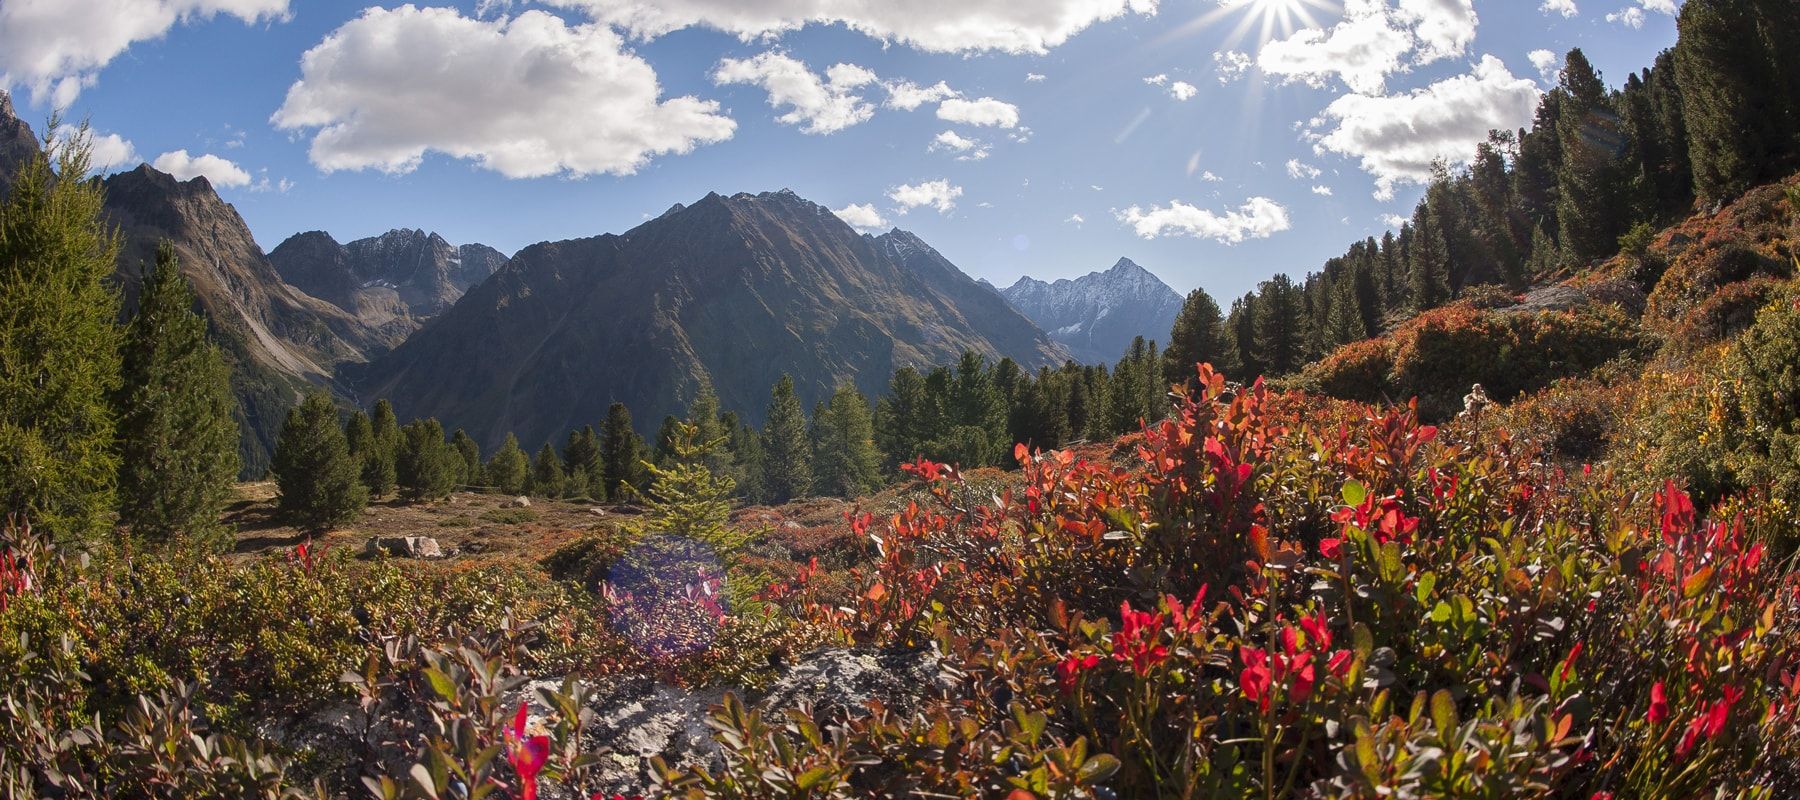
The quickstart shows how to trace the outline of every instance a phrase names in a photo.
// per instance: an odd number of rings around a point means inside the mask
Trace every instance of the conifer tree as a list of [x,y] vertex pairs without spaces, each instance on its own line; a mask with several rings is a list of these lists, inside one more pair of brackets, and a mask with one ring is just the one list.
[[566,478],[562,468],[562,463],[553,447],[547,442],[537,453],[532,464],[529,491],[532,495],[550,499],[559,498],[564,495]]
[[884,467],[891,473],[897,470],[899,464],[911,462],[925,453],[934,434],[930,427],[930,421],[934,414],[930,408],[931,403],[924,377],[912,367],[908,366],[896,370],[890,382],[888,394],[879,401],[875,412],[877,445],[885,456]]
[[873,440],[874,435],[871,412],[866,398],[849,383],[839,385],[822,414],[815,421],[816,433],[813,458],[815,487],[820,493],[842,497],[856,497],[880,487],[880,458]]
[[1358,308],[1353,281],[1340,280],[1333,289],[1333,297],[1322,338],[1327,353],[1341,346],[1363,340],[1364,336],[1362,316]]
[[1412,224],[1412,234],[1409,251],[1411,259],[1409,285],[1411,298],[1415,309],[1421,311],[1433,308],[1449,300],[1448,251],[1443,229],[1436,215],[1437,210],[1422,201],[1416,208]]
[[119,479],[120,519],[139,537],[162,541],[184,536],[203,542],[214,532],[239,468],[238,429],[232,415],[235,403],[229,384],[229,370],[219,350],[207,339],[206,320],[194,310],[196,300],[186,279],[180,274],[174,251],[166,243],[158,248],[156,264],[144,280],[138,311],[127,330],[123,353],[123,385],[119,397],[120,466]]
[[667,466],[676,456],[675,450],[678,438],[681,434],[682,421],[673,415],[666,415],[659,426],[650,460],[654,463]]
[[400,440],[400,433],[397,418],[390,402],[384,398],[375,403],[371,419],[373,438],[372,446],[363,453],[361,468],[362,480],[371,498],[385,497],[394,490],[396,481],[396,461]]
[[764,468],[760,436],[756,430],[738,418],[735,412],[728,412],[721,416],[721,425],[730,432],[728,443],[732,456],[732,470],[730,474],[740,494],[749,502],[763,502],[767,495],[762,483]]
[[529,467],[527,459],[513,434],[508,433],[501,446],[488,462],[484,470],[486,480],[506,495],[518,495],[525,491],[529,476]]
[[1211,363],[1217,370],[1230,374],[1236,373],[1239,367],[1229,353],[1224,328],[1225,321],[1218,305],[1203,288],[1194,288],[1186,297],[1172,327],[1168,346],[1163,355],[1163,381],[1169,384],[1185,383],[1195,379],[1197,363]]
[[1625,177],[1619,158],[1628,148],[1621,121],[1611,107],[1604,83],[1579,48],[1568,52],[1559,84],[1566,102],[1559,121],[1562,158],[1557,174],[1559,242],[1565,255],[1583,266],[1616,251],[1616,242],[1628,223],[1629,205],[1624,201]]
[[1755,3],[1751,0],[1688,0],[1680,10],[1675,51],[1676,79],[1681,92],[1695,192],[1705,201],[1716,202],[1733,199],[1755,184],[1782,149],[1783,100],[1774,93],[1780,84],[1768,51],[1762,46]]
[[1254,345],[1258,363],[1263,365],[1266,374],[1271,377],[1283,376],[1298,370],[1302,362],[1302,349],[1304,342],[1304,321],[1301,306],[1301,292],[1284,273],[1260,283],[1255,306],[1254,331]]
[[350,457],[343,432],[339,426],[337,409],[330,397],[322,391],[314,391],[298,406],[290,410],[278,439],[271,467],[279,491],[278,508],[301,528],[321,530],[353,520],[367,504],[368,494],[361,482],[357,465]]
[[573,477],[578,474],[584,477],[579,487],[570,487],[572,491],[587,492],[594,477],[599,476],[602,471],[602,456],[599,436],[591,425],[571,431],[564,446],[562,456],[568,477]]
[[481,485],[483,481],[483,469],[478,443],[461,428],[456,428],[451,437],[450,444],[463,465],[460,471],[460,482],[465,486]]
[[90,169],[91,137],[84,126],[63,144],[46,133],[43,152],[24,162],[0,211],[0,365],[0,469],[0,505],[60,539],[82,539],[104,532],[116,504],[116,417],[109,402],[120,382],[119,300],[111,282],[119,240],[102,220],[103,190],[99,181],[82,180]]
[[644,486],[644,460],[648,453],[643,440],[635,431],[629,409],[622,402],[611,403],[601,429],[602,471],[601,478],[606,498],[614,502],[621,502],[629,499]]
[[441,499],[448,496],[454,488],[456,463],[460,462],[461,456],[446,443],[442,426],[434,417],[411,422],[400,431],[400,444],[396,454],[396,484],[402,496],[412,501]]
[[806,420],[791,377],[785,374],[773,386],[765,425],[761,435],[764,491],[768,502],[779,504],[804,495],[813,484]]
[[1258,354],[1255,342],[1257,294],[1249,291],[1241,298],[1234,300],[1226,325],[1230,345],[1239,366],[1239,373],[1235,376],[1247,383],[1264,374],[1266,369]]
[[353,461],[359,465],[359,481],[362,474],[362,465],[366,464],[371,450],[375,445],[372,423],[367,415],[359,409],[351,412],[344,425],[347,450]]
[[734,456],[729,444],[731,432],[722,422],[719,401],[709,380],[703,380],[694,400],[689,406],[686,421],[695,427],[695,443],[703,451],[707,468],[717,475],[731,475],[734,471]]

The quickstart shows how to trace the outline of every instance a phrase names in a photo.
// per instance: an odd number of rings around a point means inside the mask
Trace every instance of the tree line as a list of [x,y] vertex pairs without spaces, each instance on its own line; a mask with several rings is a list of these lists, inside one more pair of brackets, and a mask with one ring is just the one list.
[[1170,341],[1188,363],[1207,360],[1233,376],[1286,375],[1348,343],[1379,335],[1395,321],[1469,295],[1480,286],[1514,293],[1532,283],[1647,244],[1654,231],[1700,207],[1715,207],[1759,184],[1790,174],[1800,159],[1800,42],[1800,19],[1789,4],[1770,0],[1691,0],[1680,10],[1678,43],[1611,90],[1580,49],[1567,52],[1556,87],[1544,94],[1528,129],[1492,131],[1465,168],[1439,166],[1409,220],[1379,238],[1367,237],[1300,280],[1279,273],[1231,303],[1224,313],[1202,290],[1191,294]]

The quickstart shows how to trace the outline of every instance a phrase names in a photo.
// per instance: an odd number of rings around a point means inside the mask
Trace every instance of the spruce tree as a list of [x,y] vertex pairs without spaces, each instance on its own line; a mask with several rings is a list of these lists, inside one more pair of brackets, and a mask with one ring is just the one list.
[[911,462],[925,453],[933,434],[929,427],[934,414],[930,409],[930,401],[924,377],[915,369],[909,366],[896,370],[890,382],[888,394],[878,402],[875,414],[877,445],[885,455],[884,467],[892,473],[896,471],[899,464]]
[[1628,149],[1621,119],[1612,110],[1604,83],[1578,47],[1567,53],[1560,82],[1566,104],[1559,120],[1562,161],[1557,173],[1559,241],[1564,253],[1582,266],[1616,252],[1616,242],[1629,220],[1629,205],[1625,199],[1626,177],[1620,158]]
[[710,382],[703,380],[694,401],[689,405],[686,422],[693,426],[696,447],[704,454],[707,468],[715,474],[728,475],[734,473],[734,456],[729,444],[731,431],[721,420],[719,401]]
[[1442,226],[1437,218],[1437,209],[1431,208],[1427,202],[1421,202],[1416,209],[1412,224],[1409,288],[1414,309],[1422,311],[1437,307],[1449,299],[1448,260],[1448,248]]
[[1784,101],[1776,91],[1780,84],[1769,52],[1763,47],[1753,0],[1688,0],[1680,10],[1675,54],[1676,78],[1681,92],[1695,192],[1706,202],[1719,202],[1734,198],[1757,183],[1782,149]]
[[393,491],[396,481],[396,464],[397,452],[400,445],[400,433],[397,418],[390,402],[381,398],[374,406],[371,422],[373,433],[373,444],[362,456],[361,473],[363,482],[371,498],[385,497]]
[[880,487],[880,458],[873,440],[874,434],[871,412],[866,398],[849,383],[838,386],[822,415],[814,421],[817,431],[813,457],[815,486],[820,493],[842,497],[856,497]]
[[574,491],[587,492],[594,477],[601,474],[601,446],[599,436],[591,425],[587,425],[570,433],[563,449],[563,460],[568,475],[573,476],[579,473],[584,479],[579,487],[571,487]]
[[360,479],[357,464],[350,458],[344,434],[338,423],[338,411],[330,397],[322,391],[314,391],[298,406],[290,410],[278,439],[271,467],[279,492],[278,509],[298,526],[311,530],[321,530],[353,520],[367,504],[368,494]]
[[180,271],[173,250],[166,243],[158,248],[156,263],[143,282],[138,311],[128,327],[123,352],[123,385],[118,399],[120,468],[119,475],[120,518],[137,537],[162,541],[186,535],[202,542],[214,532],[239,468],[238,428],[233,418],[235,403],[229,384],[229,370],[219,350],[207,338],[207,321],[195,311],[196,298]]
[[658,430],[650,459],[653,463],[664,466],[669,465],[676,456],[676,446],[678,437],[682,435],[681,428],[683,424],[681,420],[673,415],[665,415]]
[[528,472],[529,468],[527,458],[519,446],[515,435],[508,433],[501,446],[488,462],[484,470],[484,478],[505,495],[518,495],[525,491],[529,476]]
[[1225,322],[1218,305],[1203,288],[1194,288],[1186,297],[1172,327],[1168,346],[1163,355],[1163,379],[1167,384],[1187,383],[1195,378],[1197,363],[1211,363],[1217,370],[1233,374],[1239,370],[1229,351],[1224,328]]
[[451,436],[451,445],[462,462],[461,483],[465,486],[474,486],[483,484],[483,467],[478,443],[461,428],[457,428]]
[[763,460],[760,436],[749,424],[741,421],[733,411],[721,416],[721,423],[729,432],[728,447],[731,452],[732,469],[730,474],[741,496],[750,502],[759,503],[765,501],[766,493],[763,487]]
[[629,409],[622,402],[611,403],[601,429],[602,469],[601,478],[607,499],[617,502],[626,501],[644,486],[645,473],[643,464],[648,451],[642,439],[635,431]]
[[1301,305],[1301,292],[1285,274],[1278,274],[1260,284],[1255,306],[1254,331],[1254,345],[1257,358],[1270,377],[1284,376],[1297,370],[1302,364],[1301,351],[1304,341],[1304,322]]
[[778,504],[805,495],[813,483],[806,420],[791,377],[784,373],[772,388],[766,423],[761,435],[764,491],[768,502]]
[[943,457],[951,462],[970,468],[998,464],[1001,458],[1010,456],[1011,443],[1006,441],[1006,407],[982,356],[972,351],[965,351],[960,358],[948,387],[947,399],[944,405],[949,417],[949,425],[939,449]]
[[1247,383],[1264,374],[1266,369],[1258,354],[1255,342],[1257,294],[1250,292],[1235,301],[1227,319],[1226,330],[1229,337],[1228,341],[1240,371],[1234,377]]
[[566,478],[562,468],[562,464],[555,450],[550,444],[546,443],[538,452],[532,464],[530,482],[530,493],[539,497],[552,499],[563,497]]
[[1362,340],[1366,336],[1352,281],[1340,280],[1333,288],[1331,305],[1322,336],[1325,352],[1329,353],[1339,347]]
[[462,457],[446,443],[441,424],[434,418],[413,421],[400,431],[400,445],[396,454],[396,482],[402,496],[409,500],[433,500],[447,497],[454,488],[456,465]]
[[119,298],[111,283],[118,246],[117,236],[102,222],[103,188],[98,181],[83,180],[90,167],[91,138],[84,127],[62,144],[46,134],[43,152],[24,162],[0,211],[0,365],[0,469],[0,505],[60,539],[83,539],[103,532],[116,505],[115,487],[117,472],[115,414],[109,402],[120,382]]

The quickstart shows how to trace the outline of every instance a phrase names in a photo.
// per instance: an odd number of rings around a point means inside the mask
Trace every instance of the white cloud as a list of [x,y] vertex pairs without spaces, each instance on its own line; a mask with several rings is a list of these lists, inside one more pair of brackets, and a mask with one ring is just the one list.
[[[142,161],[133,144],[116,133],[105,133],[89,130],[87,134],[90,147],[90,164],[93,174],[103,174],[130,169]],[[77,133],[79,128],[64,123],[55,130],[54,139],[59,145],[66,145]]]
[[783,53],[771,51],[760,54],[750,59],[722,59],[710,76],[716,84],[748,84],[762,87],[768,94],[768,102],[773,108],[786,106],[790,109],[776,118],[780,123],[800,126],[803,132],[811,134],[830,134],[871,119],[875,108],[853,90],[876,82],[876,74],[860,66],[841,63],[830,67],[823,79],[798,60]]
[[177,23],[198,22],[224,13],[248,22],[283,19],[289,14],[289,0],[7,0],[0,4],[0,87],[23,86],[30,89],[34,103],[46,102],[58,107],[70,105],[84,87],[94,84],[99,71],[134,43],[159,38]]
[[1267,238],[1274,233],[1287,230],[1291,225],[1286,209],[1271,199],[1259,196],[1250,198],[1237,209],[1220,214],[1175,200],[1166,207],[1154,206],[1147,210],[1134,206],[1114,214],[1120,221],[1131,227],[1138,236],[1147,239],[1168,235],[1183,235],[1198,238],[1208,238],[1226,244],[1235,244],[1251,238]]
[[1040,0],[1031,3],[1014,0],[920,0],[913,2],[884,2],[880,0],[543,0],[552,5],[582,9],[599,22],[622,28],[638,38],[653,38],[685,27],[702,26],[721,30],[747,40],[766,38],[811,25],[839,24],[885,42],[897,42],[930,52],[996,51],[1010,53],[1044,53],[1089,26],[1131,13],[1154,16],[1159,0]]
[[1027,73],[1025,80],[1027,82],[1041,82],[1047,80],[1047,76],[1037,73]]
[[1081,214],[1071,214],[1065,221],[1065,223],[1076,225],[1078,227],[1082,225],[1085,221]]
[[1017,106],[989,97],[974,99],[950,98],[939,104],[936,114],[938,118],[952,122],[980,126],[995,126],[1008,129],[1016,127],[1020,119]]
[[958,96],[958,93],[942,81],[927,87],[922,87],[909,81],[904,80],[883,85],[889,95],[885,105],[890,108],[909,111],[914,110],[924,104],[938,102]]
[[986,158],[989,154],[989,149],[986,144],[978,140],[962,136],[954,131],[946,130],[935,136],[928,150],[935,151],[944,150],[958,153],[958,160],[974,161]]
[[1226,84],[1244,77],[1253,62],[1252,58],[1246,53],[1238,51],[1220,51],[1212,55],[1219,84]]
[[1296,179],[1312,179],[1320,176],[1323,172],[1318,168],[1295,159],[1289,159],[1285,166],[1288,177]]
[[1606,15],[1606,21],[1620,23],[1633,28],[1641,28],[1646,19],[1646,13],[1657,13],[1672,17],[1680,13],[1676,0],[1636,0],[1636,5]]
[[1433,162],[1440,160],[1453,165],[1466,163],[1490,129],[1516,129],[1532,120],[1540,92],[1532,80],[1513,76],[1498,58],[1485,55],[1470,73],[1448,78],[1407,94],[1375,96],[1354,93],[1340,97],[1308,124],[1307,136],[1314,141],[1314,151],[1360,158],[1360,167],[1377,179],[1376,199],[1389,199],[1398,183],[1422,183],[1429,179]]
[[1210,171],[1203,171],[1200,177],[1201,180],[1207,182],[1222,182],[1223,179]]
[[1164,87],[1169,94],[1178,101],[1185,101],[1194,97],[1197,93],[1197,88],[1193,85],[1184,81],[1175,80],[1171,81],[1165,73],[1144,78],[1144,83]]
[[1548,85],[1552,85],[1558,82],[1560,77],[1562,58],[1554,52],[1547,49],[1539,49],[1528,52],[1528,58],[1532,64],[1538,71],[1544,83]]
[[1571,18],[1577,16],[1579,12],[1575,0],[1542,0],[1540,10],[1546,13],[1558,13],[1565,18]]
[[1387,214],[1382,214],[1379,218],[1381,222],[1390,227],[1397,230],[1410,222],[1409,218],[1404,215],[1389,213]]
[[956,199],[964,193],[962,187],[950,184],[947,180],[940,179],[912,185],[903,184],[892,188],[886,194],[897,206],[896,211],[903,215],[915,208],[926,206],[934,208],[940,213],[947,213],[954,208]]
[[841,209],[837,209],[832,212],[846,223],[855,228],[867,231],[880,230],[888,227],[888,222],[872,204],[856,204],[852,203]]
[[161,154],[152,163],[153,167],[183,181],[202,176],[215,186],[232,187],[242,187],[251,184],[251,177],[249,173],[230,160],[211,154],[191,156],[187,150],[182,149]]
[[1312,194],[1329,197],[1333,195],[1333,191],[1329,186],[1321,185],[1314,185],[1311,189]]
[[325,171],[373,168],[394,174],[415,170],[428,150],[468,160],[509,177],[634,173],[656,155],[690,152],[695,146],[730,139],[736,126],[713,102],[685,96],[665,100],[651,65],[624,49],[620,36],[604,25],[569,26],[552,14],[536,11],[491,21],[466,18],[454,9],[401,7],[392,11],[374,7],[331,33],[301,58],[301,80],[292,85],[271,121],[284,130],[317,129],[309,149],[312,162]]
[[1443,59],[1461,56],[1474,38],[1478,19],[1471,0],[1401,0],[1393,7],[1385,0],[1345,0],[1343,19],[1329,30],[1307,28],[1266,44],[1258,54],[1257,65],[1265,72],[1320,88],[1334,74],[1356,93],[1373,94],[1383,92],[1387,75]]

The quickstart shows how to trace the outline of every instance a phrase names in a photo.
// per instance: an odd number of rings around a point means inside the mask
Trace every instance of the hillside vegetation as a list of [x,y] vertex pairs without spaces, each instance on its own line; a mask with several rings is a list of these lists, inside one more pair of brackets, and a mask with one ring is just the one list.
[[388,402],[348,417],[322,392],[286,413],[271,460],[274,482],[232,491],[231,352],[212,342],[179,248],[161,248],[127,325],[118,326],[117,235],[103,223],[105,184],[61,178],[88,173],[83,136],[34,154],[0,212],[0,499],[0,798],[854,798],[1788,798],[1800,782],[1800,289],[1794,274],[1800,208],[1800,79],[1786,8],[1757,0],[1687,0],[1677,50],[1612,94],[1573,52],[1537,126],[1430,188],[1403,246],[1366,243],[1299,284],[1280,275],[1225,315],[1202,291],[1189,296],[1166,350],[1136,341],[1117,368],[989,366],[977,353],[925,374],[902,368],[876,408],[844,383],[808,417],[791,377],[776,382],[759,432],[705,393],[647,447],[623,406],[530,457],[510,435],[485,461],[473,436],[425,417],[402,424]]

